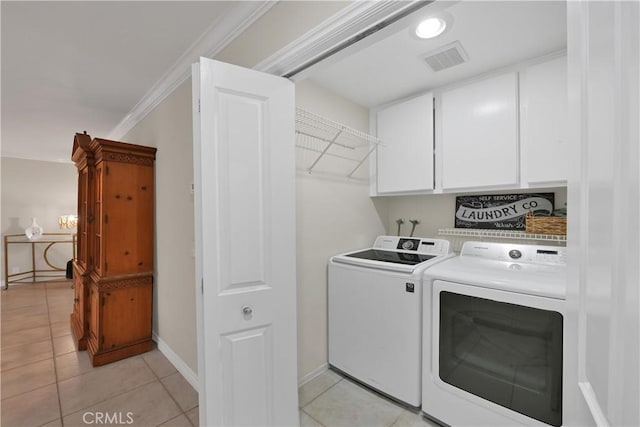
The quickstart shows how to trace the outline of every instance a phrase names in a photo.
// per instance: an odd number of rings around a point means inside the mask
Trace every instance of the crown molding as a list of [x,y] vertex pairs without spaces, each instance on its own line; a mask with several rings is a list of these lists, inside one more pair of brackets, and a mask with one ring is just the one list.
[[[290,74],[300,67],[310,63],[335,49],[342,44],[365,31],[374,27],[390,17],[401,13],[414,7],[431,3],[431,1],[419,0],[384,0],[382,1],[354,1],[339,12],[302,36],[259,63],[253,68],[259,71],[282,76]],[[297,74],[293,79],[295,80],[301,77]]]
[[[379,24],[386,19],[418,5],[431,2],[423,0],[382,0],[380,1],[354,1],[333,16],[256,65],[253,69],[276,75],[284,75],[320,57],[338,46],[342,43]],[[107,139],[120,140],[181,84],[190,77],[192,64],[198,61],[201,56],[213,58],[278,2],[271,0],[258,1],[246,1],[237,2],[230,13],[212,24],[206,32],[190,47],[108,135]]]
[[9,152],[4,151],[0,155],[0,159],[13,159],[35,161],[40,161],[52,163],[64,164],[68,164],[73,165],[73,161],[69,158],[60,158],[56,156],[52,156],[51,154],[33,153]]
[[107,139],[120,140],[179,86],[191,76],[191,65],[199,61],[199,57],[206,57],[213,58],[226,47],[236,38],[277,3],[277,1],[268,0],[264,1],[235,1],[231,11],[214,22],[207,29],[180,57],[174,64],[132,109],[118,125],[108,134]]

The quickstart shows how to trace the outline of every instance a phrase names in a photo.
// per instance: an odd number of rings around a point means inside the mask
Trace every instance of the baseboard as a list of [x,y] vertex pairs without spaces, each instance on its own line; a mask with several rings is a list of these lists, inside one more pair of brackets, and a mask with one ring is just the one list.
[[298,382],[298,387],[300,387],[327,371],[329,367],[328,363],[324,363],[317,368],[311,372],[303,376]]
[[[183,359],[178,356],[169,345],[154,333],[152,335],[153,341],[157,343],[158,350],[160,351],[197,392],[199,389],[199,382],[198,375],[185,363]],[[324,363],[309,373],[300,378],[298,382],[298,387],[300,387],[327,371],[329,367],[328,363]]]
[[170,346],[154,333],[152,335],[153,341],[157,343],[158,349],[197,392],[199,389],[199,381],[198,376],[184,361],[184,360],[177,355]]

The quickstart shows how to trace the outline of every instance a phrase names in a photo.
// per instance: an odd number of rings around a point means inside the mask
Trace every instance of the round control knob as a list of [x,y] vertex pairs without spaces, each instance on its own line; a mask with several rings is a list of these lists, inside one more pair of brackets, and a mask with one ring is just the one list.
[[518,259],[522,257],[522,255],[521,251],[514,249],[512,250],[510,250],[508,254],[509,254],[510,258],[514,259]]
[[242,311],[245,316],[249,316],[251,315],[253,310],[252,309],[250,306],[246,306],[244,307],[243,307]]
[[409,240],[408,240],[402,244],[402,248],[406,250],[410,250],[414,249],[414,242]]

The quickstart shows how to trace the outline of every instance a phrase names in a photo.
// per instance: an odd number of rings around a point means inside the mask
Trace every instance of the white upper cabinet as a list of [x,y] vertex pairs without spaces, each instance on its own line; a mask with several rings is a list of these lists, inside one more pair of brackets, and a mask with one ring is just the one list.
[[434,144],[433,121],[433,93],[427,93],[417,97],[379,110],[376,115],[377,137],[383,142],[377,147],[376,162],[376,186],[372,194],[382,194],[431,190],[434,188],[434,165],[433,152]]
[[436,135],[438,141],[437,149],[440,154],[439,173],[443,190],[514,186],[518,185],[519,168],[518,143],[518,111],[517,96],[518,88],[517,73],[511,72],[442,92],[440,97],[439,124]]
[[546,187],[566,184],[569,153],[567,139],[568,101],[566,56],[516,68],[511,71],[447,89],[439,89],[377,111],[375,128],[382,143],[377,149],[376,174],[372,186],[372,195],[424,193],[441,193]]
[[566,55],[550,61],[534,65],[522,71],[520,78],[521,128],[522,172],[523,182],[533,186],[537,184],[554,183],[562,183],[567,181],[568,157],[567,129],[568,113],[567,74]]

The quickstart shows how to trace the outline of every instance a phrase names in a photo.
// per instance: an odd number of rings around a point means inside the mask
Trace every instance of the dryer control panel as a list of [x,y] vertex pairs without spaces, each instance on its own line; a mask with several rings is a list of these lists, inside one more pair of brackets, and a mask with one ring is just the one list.
[[442,239],[416,238],[412,237],[392,236],[381,236],[377,237],[373,247],[376,249],[382,249],[413,252],[434,255],[444,255],[449,253],[450,251],[449,241]]
[[505,261],[509,261],[521,263],[543,264],[566,265],[566,248],[562,247],[535,245],[483,242],[465,242],[461,251],[460,256],[466,256]]

